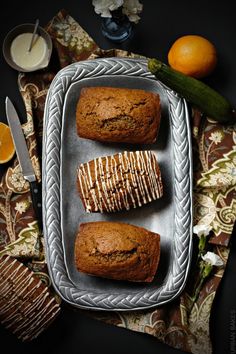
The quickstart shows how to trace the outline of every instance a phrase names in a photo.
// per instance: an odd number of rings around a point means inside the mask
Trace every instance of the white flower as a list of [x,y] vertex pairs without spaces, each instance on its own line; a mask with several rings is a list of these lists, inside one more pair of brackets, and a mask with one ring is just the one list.
[[200,239],[201,236],[207,236],[212,229],[212,227],[210,225],[198,224],[193,227],[193,233],[197,235]]
[[142,12],[143,6],[139,1],[140,0],[124,0],[124,2],[122,12],[128,17],[131,22],[138,23],[138,22],[140,18],[138,15],[139,14]]
[[223,261],[222,260],[219,256],[212,252],[209,252],[209,250],[204,256],[203,254],[202,259],[207,263],[213,266],[221,266],[223,265]]
[[18,202],[17,204],[16,202],[15,210],[19,212],[21,214],[27,210],[27,203],[23,202]]
[[212,135],[209,137],[209,140],[212,140],[216,145],[222,141],[223,137],[223,135],[221,131],[216,131],[210,134]]
[[222,171],[227,173],[234,177],[235,175],[236,177],[236,161],[232,161],[234,162],[229,162],[225,164],[226,168],[222,170]]
[[231,183],[232,178],[231,177],[229,174],[224,174],[220,172],[218,173],[217,173],[210,175],[209,184],[211,186],[221,187],[222,189],[222,186],[229,186]]
[[123,0],[93,0],[92,3],[94,7],[94,9],[96,13],[101,15],[101,17],[112,17],[110,11],[113,11],[117,9],[121,6],[123,5]]
[[21,172],[16,172],[10,176],[9,179],[10,182],[17,191],[22,191],[25,187],[25,185],[27,182],[24,178]]

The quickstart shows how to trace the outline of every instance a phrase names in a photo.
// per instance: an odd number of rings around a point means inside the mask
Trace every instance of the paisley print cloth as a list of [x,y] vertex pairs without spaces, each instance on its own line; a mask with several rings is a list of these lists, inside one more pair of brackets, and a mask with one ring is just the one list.
[[[193,142],[194,176],[194,224],[199,223],[212,226],[212,231],[207,243],[207,249],[218,254],[224,262],[224,267],[215,269],[203,284],[198,298],[192,305],[190,300],[194,290],[194,286],[199,277],[199,269],[196,264],[197,240],[193,239],[195,246],[189,280],[184,291],[179,297],[169,304],[150,310],[130,312],[86,312],[91,316],[111,324],[154,336],[159,340],[173,347],[195,354],[207,354],[212,352],[209,321],[213,302],[217,289],[223,276],[229,253],[231,235],[234,227],[236,212],[236,135],[235,126],[223,126],[198,112],[195,108],[192,112],[191,126]],[[53,40],[54,52],[48,69],[44,71],[30,74],[19,74],[19,89],[24,101],[27,113],[27,121],[23,126],[34,168],[39,181],[41,177],[41,160],[43,117],[45,99],[48,87],[58,70],[73,62],[93,58],[117,56],[141,57],[137,54],[115,49],[107,50],[100,49],[90,36],[86,33],[74,19],[62,10],[50,21],[46,28]],[[22,175],[16,159],[2,178],[0,188],[0,256],[7,255],[26,263],[29,268],[36,273],[43,264],[45,268],[39,272],[50,288],[50,280],[48,276],[44,258],[43,237],[39,234],[33,210],[29,192],[29,186]]]

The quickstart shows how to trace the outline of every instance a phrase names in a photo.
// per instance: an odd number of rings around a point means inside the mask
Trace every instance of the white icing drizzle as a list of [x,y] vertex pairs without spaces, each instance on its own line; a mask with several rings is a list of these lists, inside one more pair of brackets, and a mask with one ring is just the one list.
[[132,207],[135,208],[142,205],[157,199],[162,196],[163,191],[160,171],[153,151],[141,151],[129,152],[125,152],[110,156],[102,157],[97,158],[89,162],[80,165],[77,171],[78,183],[80,187],[81,195],[86,211],[112,212],[124,209],[128,210]]
[[23,264],[14,259],[13,261],[9,256],[0,260],[0,272],[1,276],[0,289],[0,313],[1,323],[5,325],[6,328],[11,329],[13,333],[17,334],[18,338],[25,340],[31,338],[36,338],[60,310],[59,304],[56,302],[55,298],[50,295],[47,289],[40,280],[34,277],[34,273],[27,268],[24,268]]
[[[42,317],[42,319],[41,320],[37,322],[37,332],[30,335],[25,332],[21,335],[22,340],[26,340],[30,338],[33,339],[37,337],[47,326],[51,321],[57,314],[60,310],[59,306],[58,304],[54,304],[54,306],[50,306],[52,307],[48,310],[48,305],[47,308],[47,316]],[[34,323],[32,326],[32,331],[34,328]],[[53,311],[54,310],[56,311]]]

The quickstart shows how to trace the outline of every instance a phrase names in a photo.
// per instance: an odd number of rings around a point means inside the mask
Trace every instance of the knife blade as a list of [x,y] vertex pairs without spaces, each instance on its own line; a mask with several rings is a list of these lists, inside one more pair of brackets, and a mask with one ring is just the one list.
[[23,175],[25,179],[29,182],[33,206],[36,218],[37,218],[38,224],[40,231],[42,231],[42,204],[41,187],[36,178],[32,163],[27,146],[26,142],[18,115],[14,106],[9,97],[6,97],[5,103],[6,107],[6,114],[8,123],[12,134],[13,140],[15,146],[16,152]]

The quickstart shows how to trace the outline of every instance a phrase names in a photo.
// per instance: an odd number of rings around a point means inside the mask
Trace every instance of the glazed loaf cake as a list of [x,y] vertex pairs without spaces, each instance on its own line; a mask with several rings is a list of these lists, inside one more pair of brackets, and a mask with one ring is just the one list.
[[91,275],[119,280],[124,280],[136,282],[151,282],[156,274],[160,256],[160,238],[159,234],[154,233],[141,227],[123,223],[111,222],[94,222],[82,223],[79,228],[75,243],[75,261],[77,269],[81,272]]
[[88,87],[81,90],[80,97],[77,104],[76,113],[77,132],[80,137],[105,142],[119,142],[145,144],[155,142],[157,137],[161,118],[160,99],[158,94],[138,89],[119,88],[109,87]]
[[129,152],[125,151],[111,156],[100,157],[80,165],[77,171],[77,181],[78,191],[86,212],[115,212],[124,209],[136,208],[157,199],[161,197],[163,193],[163,189],[161,177],[161,172],[156,159],[155,154],[151,151],[141,151]]
[[7,256],[0,257],[0,323],[15,335],[22,341],[30,341],[36,338],[44,330],[45,330],[60,312],[60,306],[50,289],[37,275],[22,263],[13,257]]

